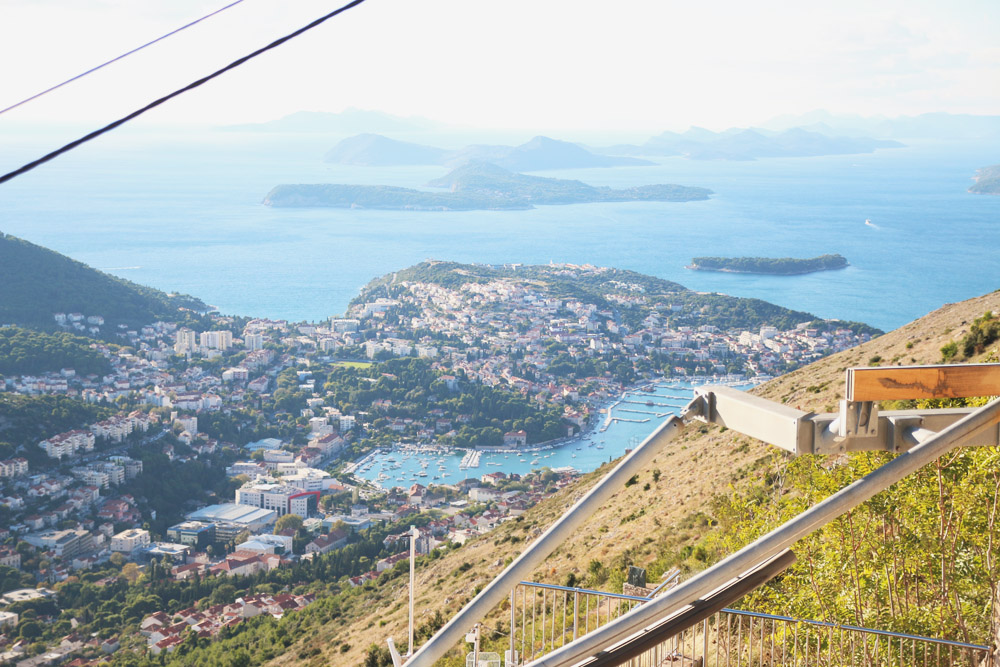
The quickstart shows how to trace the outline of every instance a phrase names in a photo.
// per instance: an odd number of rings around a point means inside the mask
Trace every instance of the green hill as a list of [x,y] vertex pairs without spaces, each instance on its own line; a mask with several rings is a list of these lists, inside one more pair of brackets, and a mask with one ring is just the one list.
[[0,324],[16,324],[48,329],[55,328],[54,313],[75,313],[103,317],[105,323],[101,328],[102,334],[115,333],[119,324],[134,327],[160,320],[176,320],[183,317],[183,310],[204,311],[208,307],[198,299],[184,295],[172,295],[103,273],[58,253],[13,236],[0,233]]
[[[735,297],[723,294],[695,292],[677,283],[632,271],[612,268],[580,267],[577,271],[565,265],[476,265],[437,261],[427,261],[371,281],[351,303],[355,304],[393,295],[394,283],[407,282],[426,282],[456,289],[467,283],[486,283],[494,279],[514,279],[536,287],[544,285],[549,295],[556,298],[578,300],[617,312],[623,322],[638,328],[649,312],[657,311],[674,326],[714,326],[724,330],[737,329],[755,329],[768,324],[784,331],[804,322],[824,329],[832,326],[849,328],[858,333],[877,335],[882,331],[863,323],[833,320],[825,323],[810,313],[788,309],[759,299]],[[641,297],[641,301],[631,305],[614,297]]]
[[838,269],[846,267],[848,263],[844,257],[838,254],[826,254],[809,259],[793,258],[738,257],[734,258],[716,257],[695,257],[687,268],[695,270],[741,273],[784,275],[796,275],[821,271]]
[[36,374],[68,368],[72,368],[82,375],[108,373],[111,369],[109,361],[98,351],[90,348],[91,340],[64,332],[52,334],[16,327],[0,327],[0,374],[11,375]]

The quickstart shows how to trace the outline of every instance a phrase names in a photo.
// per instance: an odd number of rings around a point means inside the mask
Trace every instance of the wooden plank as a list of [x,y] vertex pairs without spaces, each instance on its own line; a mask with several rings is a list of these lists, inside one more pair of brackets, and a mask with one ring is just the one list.
[[857,401],[899,400],[991,396],[1000,395],[1000,364],[968,364],[959,365],[853,368],[847,370],[847,400]]

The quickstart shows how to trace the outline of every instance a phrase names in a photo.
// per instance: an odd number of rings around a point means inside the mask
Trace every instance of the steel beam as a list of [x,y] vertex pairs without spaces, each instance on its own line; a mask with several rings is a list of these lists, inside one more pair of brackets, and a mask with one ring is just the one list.
[[720,425],[761,440],[796,454],[812,453],[812,425],[809,420],[812,414],[799,410],[725,386],[711,385],[695,389],[695,396],[704,398],[708,404],[699,418]]

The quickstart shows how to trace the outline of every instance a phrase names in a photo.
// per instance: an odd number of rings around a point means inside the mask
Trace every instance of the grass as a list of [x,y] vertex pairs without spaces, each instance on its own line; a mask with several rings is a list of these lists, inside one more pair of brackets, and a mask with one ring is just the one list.
[[373,363],[369,362],[345,361],[337,361],[332,365],[350,368],[367,369],[374,365]]

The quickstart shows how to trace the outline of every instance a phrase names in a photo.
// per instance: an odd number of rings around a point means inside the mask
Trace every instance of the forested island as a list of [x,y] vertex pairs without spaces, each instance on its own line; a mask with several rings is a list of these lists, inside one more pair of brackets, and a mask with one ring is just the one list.
[[318,207],[448,211],[529,209],[537,205],[549,205],[606,202],[641,201],[682,202],[708,199],[712,191],[705,188],[668,184],[657,184],[618,189],[602,186],[592,186],[577,180],[550,178],[515,173],[488,162],[472,162],[428,183],[428,187],[445,188],[449,191],[427,191],[384,185],[348,185],[342,184],[278,185],[264,199],[264,204],[276,207]]
[[778,275],[794,275],[845,268],[848,264],[846,258],[839,254],[826,254],[808,259],[792,258],[739,257],[735,258],[713,257],[695,257],[686,269],[699,270],[738,273],[769,274]]
[[979,168],[974,179],[975,183],[967,191],[975,194],[987,194],[1000,195],[1000,164]]

